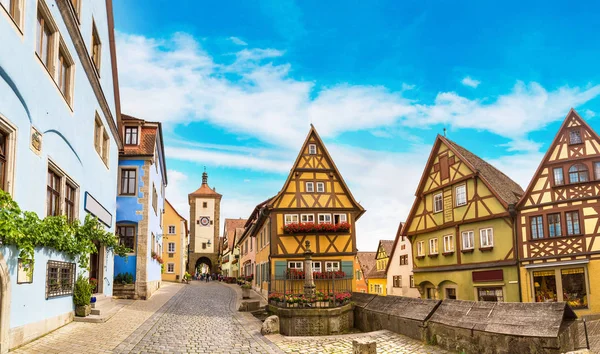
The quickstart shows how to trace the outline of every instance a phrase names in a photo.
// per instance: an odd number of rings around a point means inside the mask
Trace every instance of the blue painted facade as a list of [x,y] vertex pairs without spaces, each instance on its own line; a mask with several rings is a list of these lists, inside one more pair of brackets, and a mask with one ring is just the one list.
[[[0,4],[0,131],[8,136],[8,180],[1,188],[9,192],[23,210],[33,211],[43,218],[47,213],[47,174],[50,167],[61,176],[61,214],[65,211],[64,195],[65,181],[69,181],[77,187],[75,209],[77,218],[83,220],[86,215],[85,194],[89,193],[112,216],[112,220],[106,220],[108,230],[114,231],[115,224],[119,139],[116,127],[118,99],[114,93],[111,54],[109,20],[105,0],[83,1],[79,10],[79,23],[60,14],[66,1],[41,0],[56,27],[55,40],[59,38],[72,60],[72,100],[66,100],[56,84],[57,70],[47,69],[35,53],[38,0],[23,0],[22,18],[14,20],[6,9]],[[48,260],[76,262],[50,249],[42,248],[36,250],[32,283],[17,284],[18,252],[14,247],[0,246],[0,266],[7,265],[0,274],[1,281],[7,283],[7,293],[0,294],[1,301],[10,301],[8,312],[2,304],[0,323],[0,331],[8,331],[9,343],[0,343],[0,353],[44,334],[72,318],[73,309],[72,296],[46,298],[46,269]],[[88,57],[80,56],[82,46],[69,35],[73,29],[80,32],[86,47],[91,48],[92,20],[95,24],[102,46],[101,57],[101,76],[91,81],[86,72]],[[113,268],[113,254],[102,251],[100,287],[105,295],[112,296]],[[94,146],[95,121],[98,116],[109,138],[107,164],[103,161]],[[41,134],[41,151],[32,148],[32,128]],[[87,271],[77,267],[76,274]]]

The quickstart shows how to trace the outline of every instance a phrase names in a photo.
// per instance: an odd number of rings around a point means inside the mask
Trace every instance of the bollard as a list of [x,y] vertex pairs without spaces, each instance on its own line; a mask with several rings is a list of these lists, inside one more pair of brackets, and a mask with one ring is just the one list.
[[358,338],[360,339],[353,340],[353,354],[376,354],[377,352],[377,346],[375,341],[370,339],[364,338],[366,339]]

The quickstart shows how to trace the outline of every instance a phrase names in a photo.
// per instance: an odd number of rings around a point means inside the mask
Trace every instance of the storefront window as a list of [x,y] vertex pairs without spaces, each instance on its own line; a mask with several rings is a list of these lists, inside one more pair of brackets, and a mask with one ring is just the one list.
[[503,302],[503,297],[503,291],[501,287],[493,287],[491,288],[478,288],[478,301]]
[[549,271],[539,271],[533,272],[535,295],[535,302],[557,302],[557,292],[555,272],[553,269]]
[[567,302],[572,308],[588,308],[587,300],[587,296],[585,280],[585,273],[583,268],[575,268],[573,269],[565,269],[561,270],[561,276],[563,291],[563,301]]

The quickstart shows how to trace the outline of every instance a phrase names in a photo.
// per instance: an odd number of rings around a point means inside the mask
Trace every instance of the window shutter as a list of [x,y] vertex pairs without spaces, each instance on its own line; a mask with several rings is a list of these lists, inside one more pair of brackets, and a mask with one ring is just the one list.
[[353,268],[354,262],[352,261],[342,261],[341,264],[341,269],[346,275],[346,277],[353,277],[354,270]]
[[276,278],[281,277],[279,278],[284,278],[286,273],[287,266],[287,262],[285,261],[275,261],[275,274]]

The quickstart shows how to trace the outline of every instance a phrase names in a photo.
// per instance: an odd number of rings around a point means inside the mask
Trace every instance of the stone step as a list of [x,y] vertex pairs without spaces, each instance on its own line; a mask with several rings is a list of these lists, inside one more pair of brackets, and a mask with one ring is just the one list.
[[91,315],[84,317],[75,317],[73,321],[77,322],[100,323],[105,322],[113,316],[120,310],[124,307],[134,302],[136,300],[116,299],[109,299],[110,300],[103,301],[93,309]]

